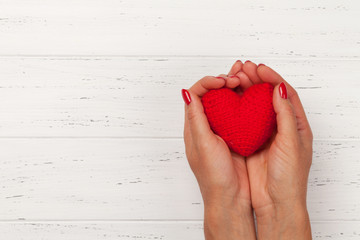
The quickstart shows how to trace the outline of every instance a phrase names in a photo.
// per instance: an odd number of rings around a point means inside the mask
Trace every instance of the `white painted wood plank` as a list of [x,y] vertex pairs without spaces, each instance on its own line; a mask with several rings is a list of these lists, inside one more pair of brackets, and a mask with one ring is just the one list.
[[331,239],[340,240],[344,239],[348,240],[353,239],[360,239],[360,222],[346,221],[342,222],[313,222],[311,223],[312,229],[312,235],[314,240],[319,239],[319,240],[326,239]]
[[[196,181],[192,174],[184,155],[183,141],[178,139],[1,139],[0,168],[0,220],[14,220],[18,219],[33,220],[133,220],[144,219],[167,220],[171,219],[196,220],[202,219],[203,205]],[[315,221],[324,220],[360,220],[360,163],[359,158],[360,141],[315,141],[314,158],[309,181],[308,206],[311,219]]]
[[176,1],[152,0],[128,0],[124,1],[114,0],[67,0],[63,1],[53,0],[14,0],[0,2],[0,55],[17,55],[21,54],[40,55],[144,55],[215,55],[288,57],[360,57],[360,30],[358,14],[360,9],[360,1],[353,0],[337,1],[307,0],[303,1],[269,0],[248,1],[244,0],[211,1],[203,0],[194,1],[190,0]]
[[185,240],[197,240],[204,239],[203,234],[202,222],[105,222],[101,223],[57,222],[35,222],[33,223],[0,223],[0,231],[3,238],[10,240],[48,240],[46,239],[57,240],[63,239],[70,240],[77,240],[84,239],[88,240],[109,239],[131,240],[136,239],[163,240],[169,239],[170,240]]
[[[102,239],[114,239],[129,240],[136,239],[185,240],[197,240],[204,239],[202,222],[198,221],[193,221],[179,222],[175,221],[173,222],[25,222],[27,223],[15,222],[10,223],[4,222],[0,223],[0,231],[4,239],[13,240],[13,239],[20,240],[51,240],[74,240],[85,239],[89,240]],[[360,239],[360,222],[351,221],[345,222],[312,222],[312,231],[313,239],[328,239],[343,240]]]
[[[228,71],[235,58],[194,58],[180,57],[162,58],[132,57],[121,58],[0,58],[0,136],[5,137],[44,136],[148,137],[181,137],[183,125],[183,104],[179,89],[189,87],[196,81],[205,75],[215,75]],[[254,61],[267,63],[279,71],[292,84],[297,88],[313,128],[315,138],[360,138],[360,82],[359,61],[289,60],[278,60],[261,58]]]

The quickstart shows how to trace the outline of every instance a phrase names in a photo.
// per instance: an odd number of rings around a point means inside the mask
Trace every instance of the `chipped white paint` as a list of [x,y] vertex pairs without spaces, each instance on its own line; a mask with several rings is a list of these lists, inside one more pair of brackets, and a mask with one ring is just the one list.
[[185,159],[182,139],[183,105],[179,89],[189,86],[204,75],[213,75],[225,72],[238,57],[268,64],[277,69],[299,92],[314,131],[314,158],[309,180],[308,203],[314,239],[360,239],[360,233],[360,94],[360,35],[359,18],[360,2],[353,0],[338,1],[306,0],[297,2],[260,0],[193,1],[97,0],[0,0],[0,237],[6,239],[90,239],[199,239],[203,238],[201,221],[203,205],[196,182]]

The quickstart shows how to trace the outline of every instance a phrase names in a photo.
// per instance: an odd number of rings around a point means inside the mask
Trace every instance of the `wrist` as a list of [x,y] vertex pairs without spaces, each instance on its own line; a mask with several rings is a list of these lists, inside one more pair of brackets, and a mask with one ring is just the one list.
[[306,207],[306,203],[298,202],[292,202],[294,203],[280,204],[273,204],[256,211],[257,225],[258,235],[258,239],[299,239],[303,240],[308,239],[312,239],[311,234],[311,227],[308,212]]
[[242,204],[240,203],[229,206],[226,204],[221,203],[217,204],[214,203],[212,204],[205,205],[204,218],[204,226],[205,236],[206,240],[229,239],[256,239],[255,226],[254,222],[254,218],[252,210],[251,205]]

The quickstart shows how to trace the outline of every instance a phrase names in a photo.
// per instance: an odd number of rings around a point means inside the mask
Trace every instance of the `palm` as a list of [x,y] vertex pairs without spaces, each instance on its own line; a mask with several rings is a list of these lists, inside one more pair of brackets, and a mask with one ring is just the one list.
[[234,165],[234,167],[236,170],[238,182],[239,190],[239,197],[242,199],[250,202],[251,200],[250,189],[250,185],[249,181],[248,176],[245,159],[244,157],[236,153],[232,153],[232,157]]
[[[224,169],[221,171],[222,177],[226,178],[225,180],[228,184],[230,188],[235,186],[234,190],[238,193],[237,195],[240,200],[246,202],[250,202],[250,187],[247,170],[246,166],[245,157],[242,156],[230,150],[224,141],[219,137],[215,135],[217,139],[217,146],[213,149],[219,157],[220,161],[219,161],[213,163],[217,165],[216,168],[220,168]],[[222,159],[225,155],[227,159]]]
[[246,162],[248,171],[248,175],[251,183],[251,188],[252,204],[255,209],[264,207],[272,203],[271,192],[273,192],[273,183],[274,179],[278,179],[281,174],[281,168],[282,170],[280,159],[277,155],[279,151],[278,147],[278,142],[276,138],[270,140],[268,144],[263,149],[248,157],[247,156]]

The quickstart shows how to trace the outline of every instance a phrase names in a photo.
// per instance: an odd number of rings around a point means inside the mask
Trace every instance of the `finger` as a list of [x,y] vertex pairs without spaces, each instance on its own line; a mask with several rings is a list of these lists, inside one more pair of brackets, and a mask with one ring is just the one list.
[[292,142],[296,140],[298,135],[297,124],[296,116],[292,105],[287,96],[287,90],[284,82],[279,84],[274,88],[273,97],[273,104],[276,115],[277,129],[277,137],[279,136]]
[[252,82],[253,84],[257,84],[262,83],[262,81],[258,75],[257,72],[257,65],[254,63],[250,61],[246,61],[243,66],[242,69],[242,71],[246,73],[246,74]]
[[229,76],[225,74],[221,74],[216,77],[219,78],[219,77],[225,79]]
[[233,65],[231,69],[228,74],[229,75],[237,75],[235,74],[239,72],[240,71],[241,71],[243,64],[240,60],[237,60]]
[[240,83],[240,85],[243,91],[244,90],[245,90],[253,85],[253,84],[247,75],[243,72],[240,72],[235,75],[238,77],[239,77],[241,85]]
[[233,88],[237,87],[240,83],[240,79],[236,76],[233,75],[229,76],[224,74],[221,74],[216,77],[219,78],[219,77],[224,79],[225,81],[225,87],[229,88]]
[[[187,120],[187,115],[185,114],[184,121],[184,129],[183,133],[185,144],[186,146],[188,143],[190,147],[192,144],[192,139],[191,135],[190,128],[189,124]],[[185,113],[186,113],[186,105],[185,107]]]
[[228,88],[232,88],[231,89],[238,87],[241,83],[240,78],[238,76],[234,75],[231,75],[226,78],[226,82],[225,86]]
[[225,79],[221,77],[205,76],[207,77],[205,77],[201,79],[193,85],[190,89],[192,93],[200,97],[204,95],[207,92],[212,89],[217,89],[223,87],[225,84]]
[[269,197],[267,193],[266,183],[267,181],[267,160],[264,153],[262,152],[258,152],[246,158],[246,165],[248,173],[251,195],[258,196],[259,199],[262,199],[262,201],[267,202]]
[[297,121],[297,127],[298,129],[300,134],[307,139],[312,139],[312,132],[303,107],[299,97],[295,89],[289,84],[276,72],[269,67],[264,65],[258,67],[257,71],[258,75],[262,80],[263,82],[267,82],[270,83],[275,86],[276,85],[281,84],[279,83],[284,82],[286,86],[288,98],[293,106]]
[[[193,93],[190,89],[187,93],[189,95],[189,99],[185,107],[185,124],[190,132],[186,134],[190,134],[193,142],[195,144],[204,142],[214,136],[209,124],[202,105],[200,97]],[[184,98],[184,92],[187,90],[183,90],[183,96]]]

